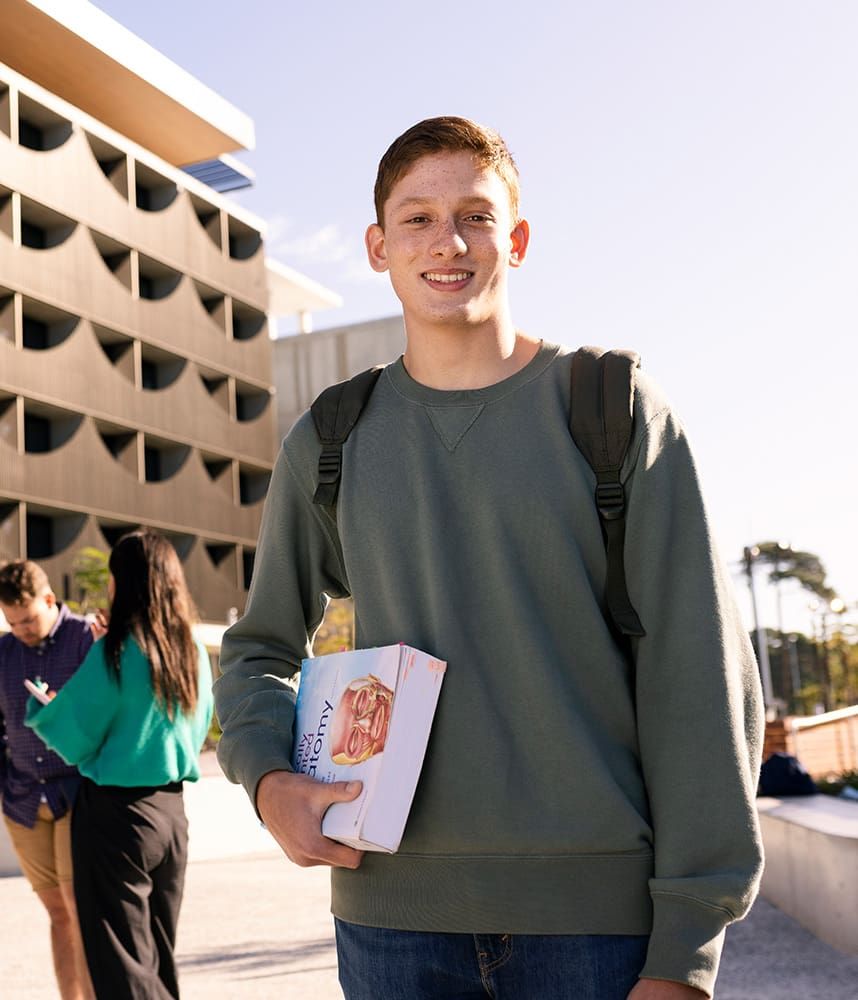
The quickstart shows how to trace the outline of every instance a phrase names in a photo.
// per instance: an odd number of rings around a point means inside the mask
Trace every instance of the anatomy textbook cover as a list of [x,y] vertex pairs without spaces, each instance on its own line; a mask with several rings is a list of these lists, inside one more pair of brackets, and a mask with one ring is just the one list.
[[361,850],[397,851],[418,780],[447,663],[407,645],[395,645],[330,654],[303,660],[296,710],[292,762],[295,770],[325,782],[359,780],[363,782],[362,793],[354,802],[333,804],[324,815],[322,831],[325,835]]

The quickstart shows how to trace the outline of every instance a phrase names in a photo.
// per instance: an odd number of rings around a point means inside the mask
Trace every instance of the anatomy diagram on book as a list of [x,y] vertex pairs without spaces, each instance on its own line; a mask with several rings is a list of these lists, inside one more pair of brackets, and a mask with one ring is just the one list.
[[294,769],[322,781],[361,780],[364,790],[354,802],[332,804],[324,816],[323,834],[361,849],[393,852],[398,848],[421,769],[446,663],[404,644],[324,655],[303,662],[296,708],[292,762]]

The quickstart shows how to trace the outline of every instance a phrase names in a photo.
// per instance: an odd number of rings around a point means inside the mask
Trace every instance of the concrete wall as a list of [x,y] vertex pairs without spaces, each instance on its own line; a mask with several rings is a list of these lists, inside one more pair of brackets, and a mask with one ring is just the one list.
[[761,888],[762,896],[794,918],[820,939],[846,953],[858,955],[858,850],[858,804],[822,795],[784,799],[759,799],[758,805],[766,856],[766,864]]
[[[246,793],[241,786],[230,784],[224,777],[216,761],[214,751],[204,751],[200,758],[201,779],[196,782],[185,782],[183,791],[185,807],[189,823],[188,853],[190,862],[201,861],[252,853],[269,853],[278,849],[270,834],[260,824],[248,801]],[[0,822],[0,878],[21,875],[20,866],[9,839],[5,822]]]
[[346,379],[369,367],[395,360],[405,351],[404,323],[400,315],[377,320],[277,339],[273,344],[274,381],[277,394],[277,430],[281,439],[300,415],[309,407],[320,391],[329,385]]
[[5,822],[0,822],[0,877],[12,876],[19,875],[21,872],[19,864],[10,840]]

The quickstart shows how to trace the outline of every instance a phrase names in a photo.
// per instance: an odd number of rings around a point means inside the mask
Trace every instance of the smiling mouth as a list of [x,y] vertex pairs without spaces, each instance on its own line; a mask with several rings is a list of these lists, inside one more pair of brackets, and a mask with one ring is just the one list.
[[429,281],[445,284],[449,284],[464,281],[473,276],[473,272],[467,271],[460,271],[451,273],[427,272],[422,272],[422,277]]

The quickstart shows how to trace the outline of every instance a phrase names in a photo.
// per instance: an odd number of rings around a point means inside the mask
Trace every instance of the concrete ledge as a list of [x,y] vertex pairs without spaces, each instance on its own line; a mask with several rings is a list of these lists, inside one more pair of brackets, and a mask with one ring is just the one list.
[[[228,782],[221,772],[213,752],[205,751],[200,758],[201,779],[197,782],[187,782],[184,787],[184,801],[189,823],[188,860],[194,862],[281,851],[273,838],[260,824],[243,789]],[[0,821],[0,877],[21,875],[18,861],[10,842],[5,822]]]
[[21,874],[20,866],[9,839],[8,832],[5,822],[0,819],[0,877],[16,876]]
[[854,890],[858,882],[858,804],[821,795],[785,799],[761,798],[757,802],[765,848],[766,862],[761,888],[764,897],[803,925],[821,940],[848,954],[858,955],[858,893]]

